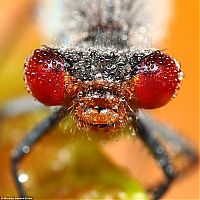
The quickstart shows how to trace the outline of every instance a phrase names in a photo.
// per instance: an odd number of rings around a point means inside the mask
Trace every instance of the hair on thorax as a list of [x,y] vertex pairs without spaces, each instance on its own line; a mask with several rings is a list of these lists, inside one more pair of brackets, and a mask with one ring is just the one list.
[[159,42],[163,38],[166,31],[167,23],[170,18],[171,4],[171,0],[122,0],[83,0],[51,0],[53,1],[44,0],[39,6],[39,20],[41,25],[51,42],[54,41],[59,45],[67,46],[71,45],[88,46],[94,45],[95,46],[113,46],[114,43],[117,48],[119,46],[123,48],[127,46],[139,49],[146,49]]

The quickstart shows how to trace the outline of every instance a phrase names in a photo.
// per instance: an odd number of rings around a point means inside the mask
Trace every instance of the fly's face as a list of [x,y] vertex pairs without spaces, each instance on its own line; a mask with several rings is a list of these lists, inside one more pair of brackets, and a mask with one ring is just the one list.
[[95,49],[82,50],[72,49],[66,49],[65,51],[54,49],[48,47],[44,47],[34,51],[33,55],[26,61],[24,70],[25,74],[25,79],[27,88],[35,98],[46,105],[53,106],[62,105],[68,107],[74,106],[75,110],[74,113],[81,127],[88,125],[101,128],[110,127],[120,128],[126,122],[128,112],[133,109],[142,108],[149,109],[161,107],[167,103],[175,94],[178,88],[183,75],[179,66],[174,59],[160,51],[149,50],[142,52],[126,50],[118,51],[112,51],[108,49],[103,50]]
[[126,120],[126,110],[124,104],[124,103],[121,98],[110,94],[110,93],[101,96],[100,91],[97,91],[88,96],[87,95],[82,97],[78,100],[78,102],[75,113],[80,125],[82,125],[82,127],[87,124],[93,126],[95,126],[101,128],[112,127],[112,126],[116,127],[120,127]]

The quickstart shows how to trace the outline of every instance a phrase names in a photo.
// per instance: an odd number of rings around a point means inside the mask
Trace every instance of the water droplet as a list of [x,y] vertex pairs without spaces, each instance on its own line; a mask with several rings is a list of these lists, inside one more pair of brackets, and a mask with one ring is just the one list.
[[33,72],[31,74],[31,78],[34,78],[36,74],[37,73]]
[[158,154],[159,152],[159,154],[163,152],[164,150],[162,147],[158,147],[156,150]]
[[27,182],[29,178],[27,174],[23,173],[21,174],[20,174],[18,178],[19,182],[23,183]]
[[179,81],[183,80],[184,76],[184,73],[183,72],[179,72],[178,75],[178,77]]
[[160,159],[158,162],[159,167],[160,166],[164,166],[166,164],[166,160],[164,159]]
[[29,153],[30,149],[30,147],[28,146],[24,146],[23,149],[24,154],[25,153]]
[[99,73],[95,75],[95,79],[102,79],[102,75],[103,74]]

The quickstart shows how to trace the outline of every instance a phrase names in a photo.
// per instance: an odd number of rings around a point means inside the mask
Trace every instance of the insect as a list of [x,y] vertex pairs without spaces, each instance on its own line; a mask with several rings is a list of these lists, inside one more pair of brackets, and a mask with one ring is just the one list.
[[[42,103],[48,106],[61,106],[55,111],[49,117],[35,127],[24,139],[15,150],[12,156],[12,171],[20,196],[25,196],[26,193],[22,184],[18,179],[17,167],[20,161],[26,154],[25,147],[31,148],[46,132],[57,124],[72,110],[77,121],[77,125],[83,129],[95,128],[113,132],[118,129],[126,125],[127,121],[131,118],[131,123],[140,137],[152,153],[155,158],[159,163],[166,177],[166,181],[157,188],[153,193],[153,199],[158,199],[165,193],[172,182],[177,175],[176,171],[169,159],[167,153],[153,134],[154,122],[150,122],[148,117],[142,114],[141,109],[152,109],[161,107],[168,103],[175,95],[180,86],[180,82],[183,77],[183,73],[177,61],[163,51],[150,48],[143,49],[138,47],[137,43],[140,42],[140,37],[144,33],[143,24],[143,19],[130,18],[137,10],[137,1],[109,1],[94,1],[94,3],[87,1],[83,3],[76,1],[75,12],[70,19],[73,23],[67,28],[66,32],[74,31],[74,27],[78,29],[77,31],[81,32],[74,45],[70,45],[59,48],[46,46],[35,50],[31,56],[26,60],[24,70],[25,83],[28,90],[34,97]],[[196,160],[196,156],[189,144],[178,137],[174,137],[186,155],[190,157],[191,163]],[[88,6],[92,7],[90,14],[84,9]],[[165,132],[166,127],[160,126],[161,130]],[[83,19],[78,21],[76,17]],[[169,131],[168,135],[173,135]],[[138,32],[133,29],[140,30]],[[61,35],[60,38],[65,37]]]

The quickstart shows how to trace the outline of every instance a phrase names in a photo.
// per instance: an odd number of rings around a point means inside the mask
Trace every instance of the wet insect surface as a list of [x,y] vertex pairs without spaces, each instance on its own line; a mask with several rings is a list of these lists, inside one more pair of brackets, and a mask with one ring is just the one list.
[[179,87],[183,74],[178,63],[171,57],[158,50],[147,50],[143,52],[137,51],[126,50],[94,49],[90,49],[86,50],[82,49],[68,49],[64,50],[54,49],[44,46],[43,48],[35,50],[33,54],[25,64],[25,79],[27,87],[33,96],[46,105],[63,105],[67,108],[73,106],[75,110],[75,114],[80,125],[88,124],[93,126],[104,127],[113,126],[118,128],[125,123],[128,114],[132,109],[145,108],[156,108],[165,105],[175,94]]
[[[78,128],[85,130],[97,129],[112,133],[123,128],[129,123],[143,142],[153,155],[166,177],[166,181],[150,191],[154,199],[158,199],[165,193],[172,182],[178,174],[175,168],[170,161],[168,153],[154,134],[157,130],[171,142],[174,140],[179,147],[181,154],[183,153],[189,159],[188,166],[196,160],[196,155],[191,146],[166,127],[162,125],[158,126],[143,113],[142,109],[152,109],[161,107],[167,104],[176,94],[180,86],[180,83],[183,78],[183,74],[177,61],[172,57],[163,51],[152,48],[139,48],[138,43],[145,47],[140,42],[144,40],[144,36],[148,33],[144,21],[142,15],[134,16],[137,6],[134,1],[105,1],[103,0],[92,3],[88,1],[71,3],[66,1],[70,5],[65,9],[73,9],[69,12],[65,12],[67,16],[63,23],[68,22],[65,30],[62,34],[58,33],[58,40],[65,40],[65,32],[77,36],[71,46],[69,37],[66,39],[69,42],[62,47],[43,46],[33,52],[31,56],[26,59],[24,70],[24,77],[26,86],[29,93],[40,102],[47,106],[58,106],[52,114],[36,126],[24,139],[17,147],[12,155],[12,171],[17,188],[20,196],[25,196],[26,192],[18,173],[18,164],[22,159],[42,136],[63,120],[69,113],[75,116]],[[91,12],[85,12],[87,5]]]

